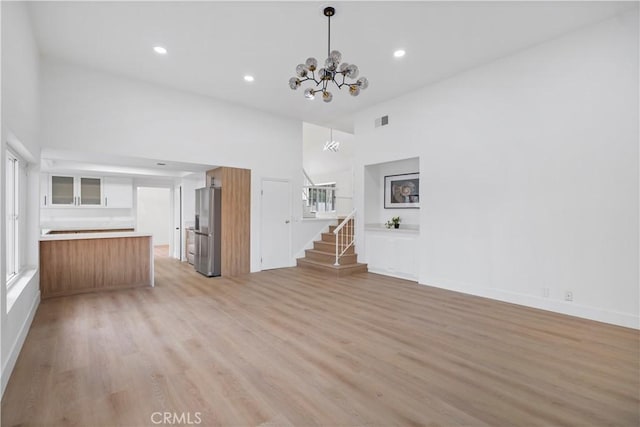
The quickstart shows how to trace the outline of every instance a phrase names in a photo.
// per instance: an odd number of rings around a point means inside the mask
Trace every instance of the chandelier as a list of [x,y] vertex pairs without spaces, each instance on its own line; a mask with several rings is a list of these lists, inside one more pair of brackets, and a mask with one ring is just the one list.
[[330,129],[330,135],[329,140],[325,142],[323,149],[323,151],[326,151],[339,152],[340,142],[333,139],[333,129]]
[[[316,86],[305,89],[304,94],[305,98],[310,99],[314,99],[316,93],[321,92],[323,101],[331,103],[333,96],[328,89],[330,81],[339,89],[346,85],[349,89],[349,93],[353,96],[358,96],[361,90],[365,90],[369,84],[367,78],[363,77],[357,78],[359,74],[359,69],[355,64],[341,63],[342,58],[342,54],[336,50],[331,51],[330,44],[331,17],[335,15],[335,9],[332,7],[325,7],[324,14],[328,19],[328,56],[324,64],[324,68],[318,69],[318,63],[315,57],[308,58],[304,64],[297,65],[296,70],[296,77],[289,78],[289,85],[292,90],[296,90],[305,82],[309,81],[314,82]],[[346,78],[358,80],[347,82]],[[316,78],[316,69],[318,73]]]

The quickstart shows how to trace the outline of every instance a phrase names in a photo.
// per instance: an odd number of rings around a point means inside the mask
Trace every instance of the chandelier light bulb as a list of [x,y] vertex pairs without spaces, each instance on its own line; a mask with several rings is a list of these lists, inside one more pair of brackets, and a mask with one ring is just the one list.
[[296,68],[296,72],[297,76],[302,77],[306,77],[308,73],[307,68],[304,64],[299,64]]
[[[328,46],[327,50],[328,54],[323,68],[318,69],[318,60],[314,57],[308,57],[304,64],[298,64],[296,67],[296,77],[289,78],[289,85],[290,89],[295,90],[307,81],[311,81],[314,86],[303,91],[306,99],[314,99],[317,92],[322,92],[322,97],[324,102],[331,102],[333,97],[332,93],[328,90],[331,83],[336,86],[339,90],[346,85],[350,94],[356,96],[363,90],[367,89],[369,85],[368,81],[364,76],[358,79],[359,71],[358,67],[354,64],[342,63],[342,55],[340,51],[336,50],[331,50],[331,17],[335,15],[335,9],[332,7],[325,7],[324,14],[328,19]],[[352,79],[357,81],[347,81],[347,78]]]
[[317,67],[317,63],[318,65],[316,58],[312,57],[311,57],[306,60],[305,64],[307,67],[309,71],[315,71]]
[[296,77],[293,77],[289,79],[289,85],[292,90],[296,90],[301,84],[300,79]]
[[313,100],[315,97],[314,91],[312,88],[308,88],[304,91],[304,95],[306,99],[308,99]]
[[333,59],[329,57],[325,61],[325,68],[330,71],[335,71],[336,69],[336,64],[333,60]]
[[353,78],[355,79],[358,75],[359,74],[359,70],[357,66],[353,64],[352,64],[347,67],[347,72],[346,72],[348,77]]

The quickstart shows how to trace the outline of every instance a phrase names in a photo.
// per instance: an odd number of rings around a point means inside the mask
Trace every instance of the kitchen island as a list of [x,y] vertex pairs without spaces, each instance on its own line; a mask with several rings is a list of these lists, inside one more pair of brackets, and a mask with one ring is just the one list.
[[40,281],[41,297],[46,298],[99,291],[128,288],[153,286],[154,282],[152,235],[147,233],[106,231],[102,232],[46,234],[40,237]]

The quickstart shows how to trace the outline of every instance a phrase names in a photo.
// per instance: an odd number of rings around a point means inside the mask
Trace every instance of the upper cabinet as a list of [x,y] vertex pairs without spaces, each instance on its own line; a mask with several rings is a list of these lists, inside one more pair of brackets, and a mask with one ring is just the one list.
[[79,182],[78,203],[82,206],[102,206],[102,199],[103,189],[102,178],[79,177]]
[[104,177],[104,206],[110,208],[133,208],[133,180],[130,178],[124,178]]
[[74,206],[88,206],[97,207],[102,206],[102,179],[94,177],[75,176],[56,174],[50,174],[48,182],[48,206],[52,207],[59,206],[73,207]]
[[95,207],[118,208],[133,208],[133,182],[131,178],[94,177],[58,174],[41,174],[41,207]]

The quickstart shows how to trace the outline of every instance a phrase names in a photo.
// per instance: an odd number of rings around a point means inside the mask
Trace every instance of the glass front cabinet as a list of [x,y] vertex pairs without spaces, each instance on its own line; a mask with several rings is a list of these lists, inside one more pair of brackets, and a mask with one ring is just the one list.
[[90,206],[97,207],[103,205],[103,178],[66,175],[50,174],[47,181],[48,190],[41,198],[42,205],[47,207],[64,206],[72,207],[83,206]]

